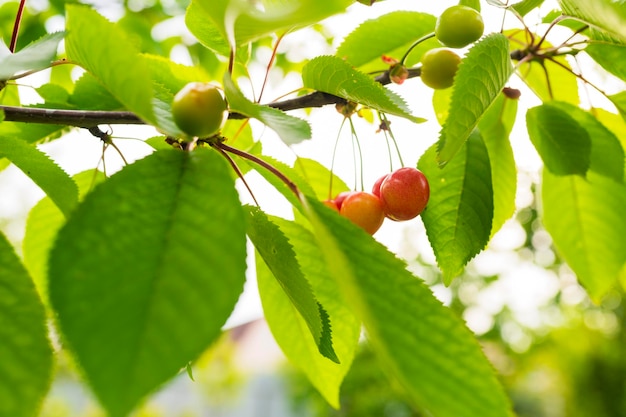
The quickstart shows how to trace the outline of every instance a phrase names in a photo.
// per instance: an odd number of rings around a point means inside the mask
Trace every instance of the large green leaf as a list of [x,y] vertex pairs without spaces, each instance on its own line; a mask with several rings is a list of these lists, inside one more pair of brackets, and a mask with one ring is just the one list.
[[510,6],[514,10],[520,15],[524,16],[530,12],[543,4],[544,0],[523,0]]
[[438,160],[441,165],[447,164],[461,148],[472,132],[485,112],[497,97],[506,83],[513,71],[509,55],[509,43],[507,38],[500,34],[493,34],[484,38],[472,47],[462,62],[455,78],[448,117],[441,131],[438,146]]
[[19,51],[12,53],[1,40],[0,43],[0,80],[6,80],[10,79],[14,76],[27,71],[47,69],[55,58],[58,46],[65,35],[64,31],[56,33],[48,34]]
[[32,281],[19,259],[13,248],[4,235],[0,233],[0,359],[0,416],[29,417],[36,415],[50,384],[52,371],[52,349],[47,336],[48,332],[45,313]]
[[490,161],[488,151],[479,133],[475,130],[456,157],[445,168],[440,168],[436,161],[436,144],[427,150],[419,160],[418,167],[429,180],[431,191],[430,200],[422,215],[428,238],[436,256],[437,262],[443,273],[443,281],[448,284],[463,271],[463,267],[486,246],[490,237],[494,212],[494,197],[493,193]]
[[74,4],[66,6],[67,16],[67,28],[66,47],[68,58],[88,71],[121,103],[129,110],[133,112],[147,122],[155,122],[152,100],[153,96],[152,84],[149,75],[149,67],[121,29],[90,8]]
[[[351,64],[358,67],[375,60],[382,64],[380,60],[383,55],[394,56],[398,59],[402,57],[396,54],[405,52],[412,42],[434,31],[436,17],[424,13],[409,11],[396,11],[364,22],[346,37],[338,48],[336,54],[340,58],[344,59]],[[404,49],[399,52],[399,48]]]
[[319,261],[323,256],[311,233],[302,226],[282,219],[272,218],[272,222],[279,226],[293,247],[299,265],[304,275],[310,283],[316,296],[328,314],[332,328],[333,346],[341,363],[333,362],[319,355],[317,343],[313,339],[307,325],[263,261],[257,258],[257,279],[266,320],[278,344],[289,359],[304,372],[312,383],[330,404],[335,408],[339,408],[339,390],[341,383],[351,364],[360,334],[360,324],[343,301],[336,283],[330,275],[326,264]]
[[563,12],[568,15],[575,17],[619,39],[626,43],[626,9],[622,2],[610,0],[558,0]]
[[625,163],[625,152],[617,136],[601,123],[596,116],[576,106],[571,105],[567,103],[553,102],[550,104],[562,110],[575,119],[578,124],[586,131],[591,141],[591,148],[589,169],[594,171],[600,174],[611,178],[618,182],[623,182],[625,173],[624,165]]
[[406,118],[417,123],[425,121],[413,115],[402,98],[390,90],[384,87],[369,76],[355,69],[351,65],[340,58],[332,56],[319,56],[310,61],[302,68],[302,76],[305,87],[335,95],[350,101],[356,102],[382,112]]
[[590,171],[586,179],[579,176],[556,176],[545,168],[543,173],[542,194],[543,221],[547,230],[551,235],[557,249],[574,271],[591,296],[598,300],[618,282],[620,272],[626,263],[626,217],[623,212],[626,205],[626,186]]
[[491,176],[493,184],[493,193],[494,211],[491,233],[492,237],[515,212],[515,202],[517,183],[517,170],[512,148],[509,139],[517,113],[517,100],[509,99],[502,93],[487,111],[479,123],[478,128],[487,148],[491,169]]
[[287,31],[318,22],[327,17],[341,12],[353,2],[350,0],[259,0],[252,4],[246,0],[193,0],[193,11],[197,7],[202,8],[212,20],[212,24],[221,32],[224,39],[228,40],[228,44],[239,46],[266,35],[280,31]]
[[576,174],[584,176],[589,168],[592,148],[590,135],[568,112],[551,103],[547,103],[528,110],[526,115],[527,127],[530,139],[537,150],[547,168],[556,175],[563,175]]
[[258,253],[284,291],[295,308],[304,320],[321,354],[334,362],[339,363],[337,356],[333,349],[332,340],[327,314],[316,299],[306,278],[302,272],[293,248],[286,237],[281,231],[278,226],[269,220],[266,214],[258,209],[249,208],[247,219],[247,232]]
[[72,179],[54,162],[46,155],[34,146],[29,144],[22,140],[9,136],[2,136],[0,139],[0,156],[5,157],[17,166],[43,190],[67,217],[76,204],[78,197],[78,190],[76,185]]
[[309,200],[306,208],[325,261],[332,266],[331,272],[344,298],[364,322],[369,340],[389,374],[399,381],[409,397],[418,408],[426,410],[426,414],[441,417],[509,417],[513,415],[507,398],[497,380],[494,372],[473,335],[453,312],[441,304],[420,280],[407,271],[406,265],[365,232],[318,201]]
[[49,258],[49,298],[57,314],[60,329],[82,368],[96,395],[112,417],[126,416],[142,397],[176,374],[188,362],[193,360],[217,338],[223,325],[230,314],[243,288],[246,258],[245,219],[228,165],[216,151],[198,148],[194,153],[174,150],[159,151],[121,170],[88,194],[59,233]]
[[294,144],[311,138],[311,127],[306,121],[287,114],[280,110],[263,105],[258,104],[248,100],[238,88],[227,72],[224,77],[224,88],[229,105],[230,111],[235,112],[257,119],[275,131],[286,144]]

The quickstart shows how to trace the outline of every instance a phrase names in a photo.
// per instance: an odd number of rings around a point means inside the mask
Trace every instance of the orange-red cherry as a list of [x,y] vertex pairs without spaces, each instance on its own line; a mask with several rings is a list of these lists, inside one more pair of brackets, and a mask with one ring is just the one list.
[[409,220],[419,215],[425,208],[429,200],[430,192],[428,181],[422,172],[415,168],[410,167],[406,167],[397,170],[387,175],[380,186],[380,197],[385,215],[391,219],[396,221]]
[[372,235],[379,229],[383,222],[385,217],[381,200],[375,195],[365,192],[351,192],[343,201],[340,208],[340,214],[362,228],[368,233]]

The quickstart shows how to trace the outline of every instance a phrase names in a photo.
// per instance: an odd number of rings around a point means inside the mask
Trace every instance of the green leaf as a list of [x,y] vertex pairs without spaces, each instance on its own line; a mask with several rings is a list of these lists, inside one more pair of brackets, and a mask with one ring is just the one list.
[[448,118],[441,131],[438,146],[438,160],[441,165],[447,164],[461,148],[477,125],[480,119],[502,90],[513,71],[509,55],[509,43],[507,38],[500,34],[491,34],[481,40],[472,47],[459,67],[454,83]]
[[30,144],[40,143],[57,138],[69,130],[67,126],[58,125],[38,124],[27,123],[7,122],[5,121],[0,124],[0,138],[9,137],[18,138]]
[[286,144],[294,144],[311,138],[311,127],[306,121],[289,115],[280,110],[267,106],[254,103],[247,99],[235,84],[227,72],[224,77],[224,87],[226,96],[228,100],[230,111],[235,112],[257,119],[275,131]]
[[52,371],[53,353],[48,337],[45,312],[32,281],[20,261],[13,248],[4,235],[0,233],[0,358],[0,410],[0,416],[29,417],[36,415],[50,386]]
[[434,31],[436,17],[424,13],[409,11],[396,11],[364,22],[346,37],[337,49],[336,56],[347,61],[352,65],[359,67],[375,60],[382,65],[380,60],[383,55],[395,56],[399,60],[403,54],[414,41]]
[[382,112],[406,118],[414,122],[419,123],[426,120],[411,115],[411,112],[402,98],[390,90],[384,87],[369,76],[355,69],[351,65],[340,58],[331,56],[319,56],[310,61],[302,68],[303,86],[316,90],[335,95],[350,101],[356,102]]
[[152,100],[153,96],[152,84],[150,79],[147,75],[150,71],[148,66],[121,29],[90,8],[79,5],[70,4],[66,6],[67,16],[67,28],[66,47],[68,58],[88,71],[122,104],[147,122],[155,122]]
[[414,404],[429,415],[440,417],[478,416],[485,417],[509,417],[513,415],[508,400],[493,371],[475,338],[456,315],[437,300],[423,282],[406,270],[406,265],[358,227],[317,201],[309,200],[306,208],[325,261],[332,266],[331,271],[344,299],[364,322],[369,341],[389,374],[400,383]]
[[193,0],[193,5],[203,9],[210,17],[213,23],[227,40],[229,45],[239,46],[269,34],[282,31],[284,32],[316,23],[325,18],[344,11],[353,1],[349,0],[291,0],[287,2],[280,0],[260,0],[251,5],[247,0]]
[[521,16],[524,16],[530,12],[543,4],[544,0],[523,0],[510,6],[514,10]]
[[33,146],[20,139],[9,136],[3,136],[0,140],[0,156],[5,157],[18,167],[36,184],[44,191],[59,208],[63,213],[67,217],[75,206],[78,198],[78,190],[76,185],[72,179],[54,162],[45,154]]
[[286,235],[292,245],[302,272],[310,283],[317,298],[328,313],[332,327],[333,346],[341,363],[335,363],[319,355],[317,346],[305,322],[263,261],[257,260],[257,276],[260,294],[267,322],[277,342],[287,357],[304,372],[315,387],[333,407],[339,408],[339,391],[342,380],[349,370],[360,335],[360,325],[340,296],[338,287],[330,275],[326,264],[319,261],[323,256],[311,233],[302,226],[282,219],[272,218],[272,222],[279,226],[281,231]]
[[609,0],[558,0],[563,13],[575,17],[608,34],[619,39],[626,43],[626,9],[621,2]]
[[[215,25],[211,19],[211,15],[195,0],[193,0],[190,4],[186,11],[185,18],[185,22],[190,31],[205,47],[222,56],[227,57],[230,55],[230,47],[224,33]],[[240,54],[236,54],[236,58],[240,58]]]
[[625,163],[625,152],[617,136],[601,123],[596,116],[575,106],[566,103],[556,102],[552,102],[551,104],[562,110],[575,119],[578,124],[586,131],[591,141],[591,148],[589,169],[595,172],[613,179],[618,182],[623,182],[625,173],[624,165]]
[[199,149],[193,152],[158,151],[118,172],[88,194],[59,233],[49,259],[49,293],[64,339],[74,353],[96,395],[112,417],[126,416],[142,397],[175,375],[215,341],[243,289],[246,256],[245,219],[228,165],[218,153],[209,149]]
[[607,71],[621,79],[626,81],[626,45],[616,42],[611,38],[600,32],[593,30],[591,33],[592,42],[583,50],[594,60]]
[[306,324],[321,354],[334,362],[339,363],[337,356],[333,349],[330,328],[325,320],[325,313],[314,296],[309,283],[303,274],[298,263],[294,249],[276,224],[270,221],[265,213],[255,208],[249,208],[247,219],[247,233],[258,253],[282,288],[285,293]]
[[58,32],[45,35],[40,39],[30,44],[21,50],[12,54],[4,43],[0,41],[0,80],[5,80],[12,79],[14,76],[27,71],[40,70],[50,67],[51,62],[55,59],[58,46],[61,41],[65,36],[65,32]]
[[626,262],[626,218],[623,211],[626,206],[626,186],[590,171],[586,179],[576,176],[555,176],[545,168],[543,173],[542,194],[543,221],[547,231],[551,234],[556,248],[576,274],[581,284],[585,286],[591,297],[598,300],[615,285]]
[[[30,211],[27,218],[24,238],[22,244],[23,257],[24,263],[45,305],[49,304],[47,281],[47,270],[49,254],[55,240],[57,232],[65,222],[65,216],[47,195],[39,201]],[[78,174],[73,177],[79,191],[79,198],[83,197],[94,185],[104,180],[104,174],[95,170],[89,170]]]
[[80,109],[89,110],[123,110],[124,106],[90,73],[86,73],[77,80],[72,94],[69,99],[69,103]]
[[467,6],[472,8],[478,11],[479,13],[481,10],[480,0],[460,0],[458,4]]
[[476,255],[484,249],[490,238],[494,213],[494,200],[490,161],[488,151],[479,133],[475,131],[461,149],[456,158],[443,168],[439,167],[436,161],[436,144],[427,150],[419,160],[418,167],[429,180],[431,191],[429,203],[421,215],[426,229],[427,235],[435,254],[438,264],[442,271],[444,283],[448,284],[463,271],[464,266]]
[[[294,169],[301,174],[314,191],[314,195],[321,200],[331,198],[341,192],[350,190],[342,179],[335,174],[330,172],[330,170],[315,160],[300,157],[295,160]],[[331,180],[332,175],[332,188],[330,190]]]
[[556,175],[563,175],[576,174],[584,176],[589,168],[591,151],[591,139],[588,132],[566,111],[551,103],[547,103],[528,110],[526,115],[527,127],[530,139],[537,150],[547,168]]
[[515,212],[515,202],[517,182],[517,170],[512,147],[509,139],[517,113],[517,100],[509,99],[502,93],[487,111],[479,123],[478,127],[488,152],[491,169],[491,176],[493,184],[493,191],[494,211],[491,232],[491,238]]

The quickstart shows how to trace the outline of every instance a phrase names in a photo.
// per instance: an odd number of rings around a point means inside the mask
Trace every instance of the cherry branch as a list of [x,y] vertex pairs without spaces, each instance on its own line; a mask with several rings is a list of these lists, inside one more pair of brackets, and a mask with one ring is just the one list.
[[[0,105],[0,111],[4,112],[4,121],[61,125],[85,128],[101,125],[130,124],[145,124],[145,122],[132,112],[118,111],[104,111],[68,110],[27,107],[5,106]],[[343,104],[347,101],[339,96],[317,91],[303,96],[270,103],[267,106],[286,111],[305,108],[320,107],[333,104]],[[376,81],[384,85],[391,83],[389,72],[385,71],[376,77]],[[409,78],[420,76],[420,68],[410,68],[409,73]],[[246,119],[244,115],[236,113],[229,113],[229,119]]]

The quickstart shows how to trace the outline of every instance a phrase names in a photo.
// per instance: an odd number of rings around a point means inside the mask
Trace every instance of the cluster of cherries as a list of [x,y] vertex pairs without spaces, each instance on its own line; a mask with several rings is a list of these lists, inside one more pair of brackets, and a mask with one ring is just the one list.
[[375,182],[371,193],[363,191],[351,191],[339,193],[334,199],[324,201],[325,205],[335,210],[372,235],[381,227],[385,217],[395,221],[403,221],[412,219],[419,215],[425,208],[429,199],[430,191],[428,180],[421,171],[415,168],[404,167],[383,176]]

